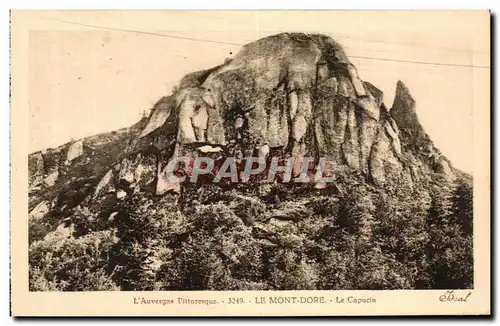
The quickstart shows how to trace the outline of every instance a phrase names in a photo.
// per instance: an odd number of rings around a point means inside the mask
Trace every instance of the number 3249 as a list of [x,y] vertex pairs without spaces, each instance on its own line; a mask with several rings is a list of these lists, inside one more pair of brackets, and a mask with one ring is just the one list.
[[245,302],[243,298],[229,298],[228,303],[229,304],[243,304]]

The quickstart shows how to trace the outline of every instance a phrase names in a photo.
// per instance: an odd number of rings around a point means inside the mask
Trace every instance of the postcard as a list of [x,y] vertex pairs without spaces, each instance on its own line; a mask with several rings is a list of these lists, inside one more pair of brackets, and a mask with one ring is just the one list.
[[11,11],[11,315],[16,316],[315,316],[490,315],[490,11],[111,11]]

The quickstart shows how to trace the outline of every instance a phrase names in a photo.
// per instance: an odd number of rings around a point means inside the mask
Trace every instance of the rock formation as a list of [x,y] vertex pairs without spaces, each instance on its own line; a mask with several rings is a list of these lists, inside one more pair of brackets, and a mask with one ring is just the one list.
[[[340,171],[351,170],[361,173],[376,183],[384,183],[388,176],[407,179],[411,182],[429,172],[443,173],[448,177],[452,176],[452,168],[447,160],[441,157],[420,124],[416,115],[415,102],[402,82],[398,82],[396,96],[392,109],[388,110],[382,102],[383,93],[370,83],[361,81],[356,69],[348,59],[340,45],[330,38],[320,35],[292,34],[280,34],[259,40],[244,47],[231,61],[209,70],[190,74],[181,81],[177,92],[157,105],[139,138],[150,138],[154,142],[153,132],[163,129],[169,118],[174,119],[177,132],[175,146],[197,143],[206,143],[219,146],[238,147],[244,153],[284,149],[285,153],[294,157],[309,156],[326,158],[334,173]],[[409,156],[402,151],[402,136],[407,144],[419,144]],[[155,144],[157,151],[165,151],[170,142]],[[422,163],[421,172],[412,170],[415,159]],[[158,170],[158,182],[163,183],[161,175],[164,171]]]
[[[73,207],[101,201],[106,194],[120,192],[122,199],[130,192],[150,192],[159,196],[172,191],[180,193],[182,185],[170,183],[166,177],[166,165],[171,157],[182,154],[244,157],[253,155],[266,158],[277,153],[284,158],[309,156],[326,159],[331,175],[357,174],[376,186],[399,179],[410,185],[438,179],[453,180],[458,172],[433,144],[418,120],[415,101],[404,84],[399,81],[392,109],[388,109],[383,102],[383,92],[368,82],[363,81],[339,44],[329,37],[317,34],[283,33],[258,40],[245,46],[233,58],[214,68],[189,74],[182,79],[174,93],[159,100],[148,117],[132,127],[115,132],[87,138],[44,153],[39,152],[29,155],[30,188],[37,187],[44,178],[49,177],[41,189],[31,191],[30,207],[34,207],[44,201],[57,199],[57,207]],[[326,187],[322,183],[315,188],[321,189]]]

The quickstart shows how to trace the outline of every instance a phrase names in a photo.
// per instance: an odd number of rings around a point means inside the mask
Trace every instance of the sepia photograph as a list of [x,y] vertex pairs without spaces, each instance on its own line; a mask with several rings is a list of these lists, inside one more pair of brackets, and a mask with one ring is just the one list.
[[[20,314],[86,314],[85,307],[64,307],[64,300],[104,300],[107,295],[121,301],[120,307],[89,307],[92,315],[109,308],[112,315],[138,314],[143,309],[152,309],[150,314],[181,315],[335,315],[392,314],[383,307],[393,306],[396,314],[489,314],[489,213],[490,15],[488,11],[343,12],[337,11],[77,11],[12,12],[12,115],[13,173],[13,208],[11,226],[12,258],[13,299]],[[423,306],[396,306],[396,294],[415,299]],[[53,308],[39,302],[55,297]]]

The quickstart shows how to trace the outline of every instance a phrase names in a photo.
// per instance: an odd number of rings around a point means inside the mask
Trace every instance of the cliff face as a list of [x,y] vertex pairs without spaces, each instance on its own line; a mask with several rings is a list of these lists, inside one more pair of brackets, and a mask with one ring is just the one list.
[[[246,46],[229,62],[209,70],[188,75],[181,80],[179,91],[160,103],[153,112],[148,124],[139,137],[143,144],[148,142],[161,152],[171,144],[168,140],[175,139],[178,147],[196,143],[220,146],[233,154],[237,151],[247,156],[257,153],[279,150],[293,157],[309,156],[326,158],[334,173],[342,171],[357,171],[376,183],[384,183],[388,177],[401,178],[414,182],[435,172],[440,173],[446,178],[453,178],[452,168],[447,160],[441,157],[423,130],[416,115],[415,102],[403,83],[399,82],[393,108],[389,111],[382,102],[383,93],[369,82],[363,82],[339,45],[333,39],[320,35],[290,34],[281,34],[259,40]],[[413,145],[403,152],[401,143]],[[162,172],[161,167],[158,171],[160,181]]]
[[158,101],[148,118],[129,128],[108,134],[95,136],[62,146],[57,149],[34,153],[29,156],[30,198],[30,209],[40,206],[46,211],[56,210],[62,217],[75,206],[98,205],[108,194],[148,192],[157,195],[180,191],[181,185],[169,183],[166,176],[166,164],[172,156],[182,154],[245,157],[255,155],[264,156],[300,157],[307,156],[326,158],[331,176],[354,174],[362,176],[366,182],[378,186],[397,181],[411,186],[435,180],[454,180],[458,173],[436,148],[418,121],[415,101],[404,84],[398,81],[395,99],[391,110],[384,105],[382,91],[362,80],[338,43],[326,36],[295,33],[286,33],[268,37],[246,45],[234,58],[217,67],[185,76],[174,93]]

